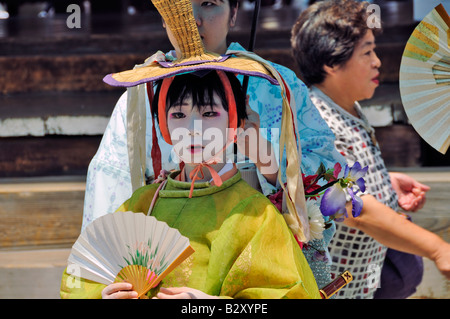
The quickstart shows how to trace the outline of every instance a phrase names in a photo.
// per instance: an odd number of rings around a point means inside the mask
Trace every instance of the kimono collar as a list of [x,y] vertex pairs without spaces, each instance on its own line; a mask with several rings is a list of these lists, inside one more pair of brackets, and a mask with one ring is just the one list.
[[[227,163],[218,173],[208,164],[203,163],[199,164],[190,172],[189,177],[191,179],[190,186],[189,198],[191,198],[194,190],[195,185],[195,181],[200,178],[203,179],[204,177],[202,169],[205,167],[211,172],[212,179],[208,182],[210,186],[221,186],[223,182],[234,176],[238,171],[235,163]],[[183,167],[180,173],[175,179],[179,181],[186,182],[186,176],[185,167]]]
[[[192,198],[208,195],[221,191],[240,181],[241,177],[240,171],[238,169],[234,170],[234,164],[232,169],[221,175],[223,182],[220,186],[214,185],[213,181],[197,182],[194,185],[194,189],[192,194]],[[161,189],[159,196],[164,197],[189,198],[190,191],[192,186],[192,182],[181,180],[182,171],[175,171],[170,174],[166,182],[164,189]]]

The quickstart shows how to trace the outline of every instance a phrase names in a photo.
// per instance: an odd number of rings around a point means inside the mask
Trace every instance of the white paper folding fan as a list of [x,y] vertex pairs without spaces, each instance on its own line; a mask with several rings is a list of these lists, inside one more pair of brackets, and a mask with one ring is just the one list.
[[147,216],[142,213],[124,212],[118,212],[105,215],[95,220],[87,226],[74,244],[68,259],[68,264],[78,266],[80,277],[100,283],[108,285],[115,282],[122,281],[130,282],[138,293],[139,298],[145,294],[153,287],[157,286],[164,277],[194,252],[187,237],[182,236],[178,230],[170,227],[164,222],[159,221],[152,216]]
[[450,145],[450,18],[442,5],[438,5],[420,22],[413,32],[407,43],[401,60],[399,81],[400,85],[400,91],[403,105],[410,122],[421,137],[434,148],[443,154],[445,154]]

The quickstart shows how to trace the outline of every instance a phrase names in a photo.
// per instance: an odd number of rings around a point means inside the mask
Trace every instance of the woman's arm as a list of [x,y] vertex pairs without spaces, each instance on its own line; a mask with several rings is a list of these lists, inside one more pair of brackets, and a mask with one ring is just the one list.
[[[344,223],[349,226],[359,229],[387,247],[428,258],[434,262],[441,273],[450,279],[450,245],[435,234],[411,222],[387,206],[379,202],[371,195],[365,195],[361,197],[363,201],[363,208],[360,216],[355,218],[351,217],[345,219]],[[348,216],[351,216],[351,205],[347,205]]]

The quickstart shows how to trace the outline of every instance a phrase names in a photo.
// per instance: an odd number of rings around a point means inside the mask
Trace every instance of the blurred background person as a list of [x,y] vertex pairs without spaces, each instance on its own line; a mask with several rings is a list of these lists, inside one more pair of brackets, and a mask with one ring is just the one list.
[[[400,207],[408,211],[414,211],[423,207],[428,186],[421,184],[405,174],[397,173],[389,174],[385,166],[373,129],[363,114],[357,101],[371,98],[379,84],[378,76],[381,63],[375,52],[375,35],[378,29],[369,29],[367,25],[368,14],[367,7],[368,3],[351,0],[317,2],[301,13],[292,30],[292,44],[294,55],[299,67],[302,80],[309,86],[311,99],[336,136],[335,148],[345,157],[349,166],[357,161],[363,166],[370,166],[365,178],[366,190],[363,196],[363,210],[358,218],[346,218],[344,223],[337,223],[337,230],[330,247],[333,264],[333,275],[337,276],[342,268],[350,270],[354,277],[354,281],[337,295],[341,298],[405,298],[412,294],[422,278],[423,268],[421,259],[414,255],[405,254],[396,250],[429,258],[435,262],[437,267],[446,277],[450,279],[450,245],[434,234],[414,224],[398,213]],[[403,276],[398,286],[394,286],[396,270]],[[383,267],[381,278],[381,288],[377,289],[380,273],[371,271]],[[372,277],[374,284],[368,284],[368,277]],[[389,249],[386,257],[387,246],[395,250]]]

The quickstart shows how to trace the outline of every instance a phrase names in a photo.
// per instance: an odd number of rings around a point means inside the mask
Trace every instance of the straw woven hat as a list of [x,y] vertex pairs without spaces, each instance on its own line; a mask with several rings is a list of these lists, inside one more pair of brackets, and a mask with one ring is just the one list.
[[240,74],[265,78],[273,84],[278,84],[276,79],[272,77],[270,72],[260,63],[248,57],[231,57],[227,55],[222,56],[205,50],[204,46],[197,28],[193,12],[192,5],[190,0],[151,0],[161,15],[170,31],[173,35],[181,52],[181,56],[172,62],[158,61],[153,61],[146,66],[127,71],[107,75],[103,81],[113,86],[122,86],[127,87],[137,85],[151,81],[156,81],[171,76],[188,72],[208,69],[211,70],[220,70],[232,72],[236,74]]

